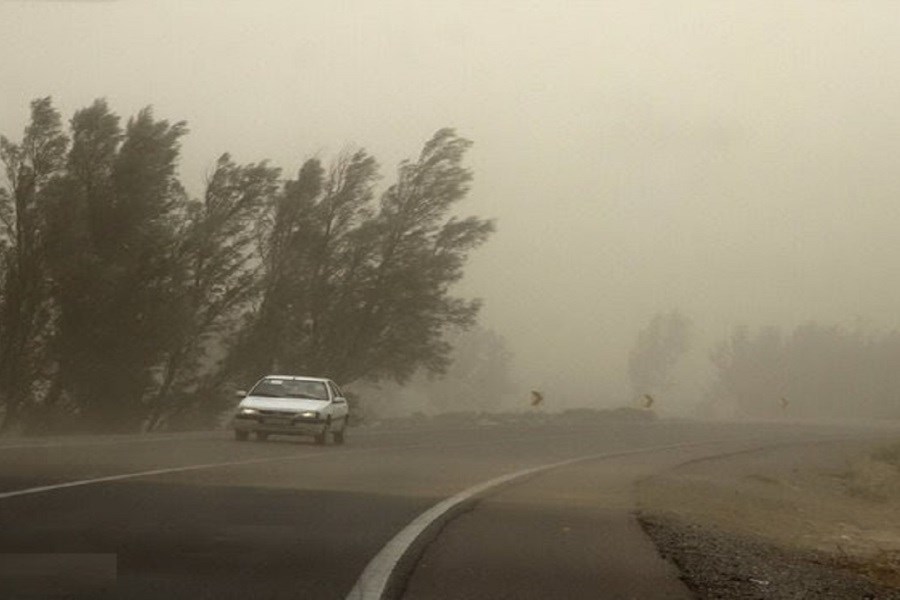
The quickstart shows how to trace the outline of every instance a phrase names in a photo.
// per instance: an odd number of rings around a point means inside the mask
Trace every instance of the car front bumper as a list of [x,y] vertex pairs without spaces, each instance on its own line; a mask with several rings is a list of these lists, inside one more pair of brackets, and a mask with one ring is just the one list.
[[294,419],[283,417],[253,416],[237,415],[232,418],[231,426],[235,431],[258,432],[287,435],[320,435],[326,431],[326,421],[322,420],[302,419]]

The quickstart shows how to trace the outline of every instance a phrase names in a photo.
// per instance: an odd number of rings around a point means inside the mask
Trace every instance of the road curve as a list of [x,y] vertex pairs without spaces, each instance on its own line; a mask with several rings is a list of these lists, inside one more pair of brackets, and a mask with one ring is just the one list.
[[[621,597],[611,580],[646,580],[646,559],[603,571],[604,554],[591,550],[597,539],[590,526],[569,531],[566,544],[545,553],[553,545],[557,519],[610,500],[628,525],[628,489],[634,478],[682,459],[689,453],[730,451],[740,445],[776,442],[798,437],[796,428],[728,426],[683,422],[600,422],[579,424],[402,431],[353,431],[346,446],[324,448],[289,438],[262,443],[236,443],[224,432],[173,435],[36,440],[0,444],[0,557],[25,554],[114,555],[117,567],[116,587],[109,598],[345,598],[371,562],[391,540],[429,509],[468,489],[505,476],[556,463],[561,467],[518,483],[480,502],[476,509],[451,522],[428,547],[423,544],[393,591],[410,597],[518,597],[514,572],[533,574],[518,581],[558,581],[547,573],[572,573],[575,565],[583,577],[571,577],[570,591],[599,583],[607,591],[590,597]],[[625,463],[583,458],[671,445],[714,441],[686,450],[630,454]],[[509,551],[506,571],[462,578],[464,586],[456,590],[446,582],[477,564],[496,564]],[[654,557],[640,531],[619,528],[640,541],[629,552]],[[541,590],[528,583],[532,597],[554,597],[553,589]],[[542,508],[544,514],[523,519],[523,505]],[[819,436],[825,433],[816,429],[800,435]]]

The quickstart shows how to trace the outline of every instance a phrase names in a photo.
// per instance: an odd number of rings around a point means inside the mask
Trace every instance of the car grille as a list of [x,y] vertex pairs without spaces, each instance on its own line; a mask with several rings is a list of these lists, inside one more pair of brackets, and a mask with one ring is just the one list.
[[269,410],[258,410],[258,413],[263,416],[272,417],[292,417],[298,414],[297,412],[293,411]]
[[301,417],[300,414],[307,411],[296,411],[274,410],[269,409],[265,410],[258,410],[258,414],[257,418],[262,421],[274,421],[275,419],[289,421],[293,423],[320,423],[319,419],[312,417]]

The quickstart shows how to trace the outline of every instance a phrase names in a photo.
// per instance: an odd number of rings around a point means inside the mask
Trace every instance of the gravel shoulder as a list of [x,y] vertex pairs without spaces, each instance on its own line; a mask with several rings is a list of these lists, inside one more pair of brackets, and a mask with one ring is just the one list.
[[676,563],[686,584],[701,598],[806,598],[841,599],[864,598],[900,600],[900,467],[877,459],[876,444],[869,442],[831,442],[776,448],[693,462],[641,482],[636,491],[641,523],[663,556]]

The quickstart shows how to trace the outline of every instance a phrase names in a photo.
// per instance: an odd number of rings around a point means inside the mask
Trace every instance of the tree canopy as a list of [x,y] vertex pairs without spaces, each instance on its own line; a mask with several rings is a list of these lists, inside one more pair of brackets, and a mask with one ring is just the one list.
[[147,107],[124,123],[101,99],[75,113],[66,128],[48,97],[33,101],[30,120],[19,143],[0,137],[0,157],[5,173],[0,199],[0,428],[125,430],[210,424],[230,399],[227,389],[275,371],[326,375],[344,384],[363,379],[404,381],[418,370],[441,372],[450,364],[449,332],[474,325],[480,302],[454,296],[452,285],[461,279],[469,253],[487,240],[495,228],[491,220],[457,215],[455,205],[467,195],[473,174],[463,163],[471,143],[451,129],[438,130],[415,159],[400,163],[395,180],[382,188],[378,162],[363,149],[346,151],[329,162],[310,158],[288,179],[266,161],[238,165],[227,152],[218,159],[199,198],[187,193],[179,178],[180,143],[187,133],[186,123],[161,120]]

